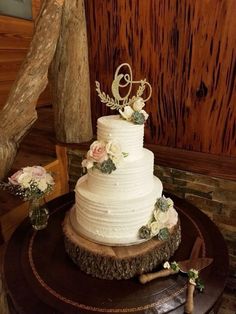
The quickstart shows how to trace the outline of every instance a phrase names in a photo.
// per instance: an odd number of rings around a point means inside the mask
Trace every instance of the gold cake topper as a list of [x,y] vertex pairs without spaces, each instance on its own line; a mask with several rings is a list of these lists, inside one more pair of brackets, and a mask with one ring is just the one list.
[[[127,106],[131,106],[136,101],[140,99],[144,92],[147,85],[149,89],[149,94],[147,98],[141,101],[145,102],[150,99],[152,92],[152,88],[150,84],[145,79],[137,81],[134,81],[133,78],[131,66],[127,63],[122,63],[116,70],[113,81],[111,87],[112,94],[114,98],[112,98],[108,95],[101,91],[100,87],[100,83],[96,80],[96,90],[100,98],[102,103],[104,103],[109,107],[114,110],[114,109],[121,110]],[[136,95],[130,98],[129,97],[132,90],[133,84],[140,84],[137,90]],[[128,91],[123,98],[120,94],[120,88],[128,88]],[[125,74],[120,73],[120,70],[125,67],[129,68],[128,69],[129,73]],[[124,81],[124,83],[121,82]]]

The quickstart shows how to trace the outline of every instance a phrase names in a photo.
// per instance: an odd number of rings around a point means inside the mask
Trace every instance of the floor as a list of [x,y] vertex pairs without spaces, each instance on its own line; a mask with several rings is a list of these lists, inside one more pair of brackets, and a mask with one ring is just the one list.
[[[55,159],[55,144],[56,140],[53,125],[53,112],[51,107],[43,107],[38,110],[38,119],[30,131],[25,137],[22,142],[18,153],[12,168],[11,173],[27,165],[46,165]],[[236,314],[236,302],[234,293],[236,290],[230,289],[226,289],[220,309],[218,313],[221,314]],[[9,211],[9,208],[16,208],[22,205],[24,203],[17,198],[0,191],[0,218]],[[1,279],[0,281],[0,313],[4,314],[8,314],[1,284]],[[14,215],[15,227],[17,226],[24,217],[25,214],[21,215]],[[2,268],[3,254],[5,244],[0,247],[0,265]],[[9,231],[12,232],[14,227]]]

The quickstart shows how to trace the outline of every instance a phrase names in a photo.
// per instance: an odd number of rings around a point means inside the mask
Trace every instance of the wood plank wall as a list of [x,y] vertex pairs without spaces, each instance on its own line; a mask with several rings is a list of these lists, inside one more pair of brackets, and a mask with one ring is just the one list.
[[[26,20],[17,18],[0,15],[0,110],[5,103],[7,99],[8,94],[13,83],[15,79],[20,66],[22,61],[25,57],[27,53],[30,42],[33,34],[34,28],[34,21],[39,11],[42,0],[33,0],[32,4],[33,21]],[[48,87],[42,94],[38,102],[38,105],[44,104],[50,102],[50,95]]]
[[[163,165],[207,174],[236,179],[236,96],[235,83],[236,63],[235,59],[236,37],[236,6],[234,0],[209,0],[205,1],[189,0],[85,0],[88,32],[90,65],[92,110],[94,132],[96,132],[96,121],[99,116],[112,112],[101,104],[95,92],[94,81],[99,79],[105,92],[110,93],[110,87],[115,69],[121,62],[130,62],[136,79],[147,77],[153,87],[153,95],[146,108],[150,115],[145,131],[145,144],[155,152],[156,162]],[[5,103],[10,88],[15,78],[20,65],[27,52],[33,32],[33,22],[0,15],[0,108]],[[42,0],[33,0],[33,19],[37,16]],[[51,100],[47,89],[40,97],[39,104],[45,104]]]
[[[88,31],[91,77],[92,87],[95,80],[99,80],[102,88],[105,92],[111,94],[110,88],[114,72],[119,64],[125,62],[130,63],[133,69],[134,77],[138,79],[146,77],[153,87],[153,95],[146,108],[150,115],[145,131],[145,142],[157,148],[153,150],[158,154],[158,147],[170,148],[172,154],[185,153],[203,153],[206,161],[208,157],[215,156],[225,158],[221,171],[227,167],[227,158],[236,157],[236,93],[235,84],[236,62],[235,58],[236,44],[236,9],[235,0],[209,0],[205,1],[193,0],[90,0],[85,0],[86,6]],[[97,117],[111,112],[99,102],[94,88],[92,88],[92,101],[93,124],[95,129]],[[168,151],[166,156],[168,164]]]

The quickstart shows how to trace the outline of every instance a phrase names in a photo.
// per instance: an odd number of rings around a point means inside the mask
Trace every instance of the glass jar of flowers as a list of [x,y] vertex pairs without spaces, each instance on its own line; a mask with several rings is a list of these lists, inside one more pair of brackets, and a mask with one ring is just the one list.
[[26,201],[29,201],[29,217],[33,228],[37,230],[43,229],[47,226],[49,215],[45,200],[45,196],[51,192],[55,183],[53,177],[43,167],[39,166],[34,166],[30,167],[25,167],[21,169],[8,178],[8,183],[1,183],[1,188],[9,190],[12,193],[20,197]]

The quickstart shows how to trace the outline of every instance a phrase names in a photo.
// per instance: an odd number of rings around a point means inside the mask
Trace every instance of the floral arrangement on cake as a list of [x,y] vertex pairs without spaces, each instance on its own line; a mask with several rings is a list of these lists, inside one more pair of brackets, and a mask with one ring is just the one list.
[[94,168],[99,169],[102,173],[106,173],[109,174],[113,171],[117,169],[118,164],[122,162],[123,158],[127,157],[129,155],[126,153],[122,152],[121,148],[118,142],[116,141],[111,141],[107,142],[95,140],[91,145],[86,157],[87,158],[82,161],[82,167],[86,168],[87,170],[94,167]]
[[[122,118],[132,123],[141,125],[144,124],[148,117],[148,115],[145,110],[143,110],[146,101],[150,99],[152,92],[152,88],[150,84],[145,79],[137,81],[134,81],[132,77],[132,69],[128,63],[122,63],[117,69],[115,73],[114,79],[111,87],[113,98],[108,95],[100,89],[100,83],[96,80],[96,90],[101,101],[101,102],[106,104],[109,108],[118,110]],[[136,92],[136,95],[129,98],[132,88],[134,84],[140,84]],[[150,88],[149,89],[149,93],[146,99],[142,98],[144,92],[146,87]],[[120,69],[127,66],[129,73],[123,74],[120,73]],[[120,93],[120,88],[126,88],[126,94],[122,97]]]
[[144,124],[146,120],[147,120],[149,115],[147,113],[143,108],[145,106],[145,102],[144,102],[142,97],[139,97],[130,105],[124,107],[122,111],[122,109],[119,110],[119,112],[122,118],[135,124]]
[[172,200],[169,198],[165,198],[165,196],[158,198],[155,204],[152,217],[150,222],[146,225],[142,226],[139,231],[139,234],[140,238],[145,239],[149,239],[158,236],[156,237],[160,240],[167,240],[169,236],[169,229],[175,225],[177,225],[176,224],[178,220],[178,215],[174,208],[174,204]]
[[39,166],[32,166],[30,167],[25,167],[19,170],[10,177],[8,179],[8,183],[2,182],[0,185],[1,188],[9,191],[25,200],[39,199],[51,192],[55,183],[53,178],[50,173],[47,172],[43,167]]

